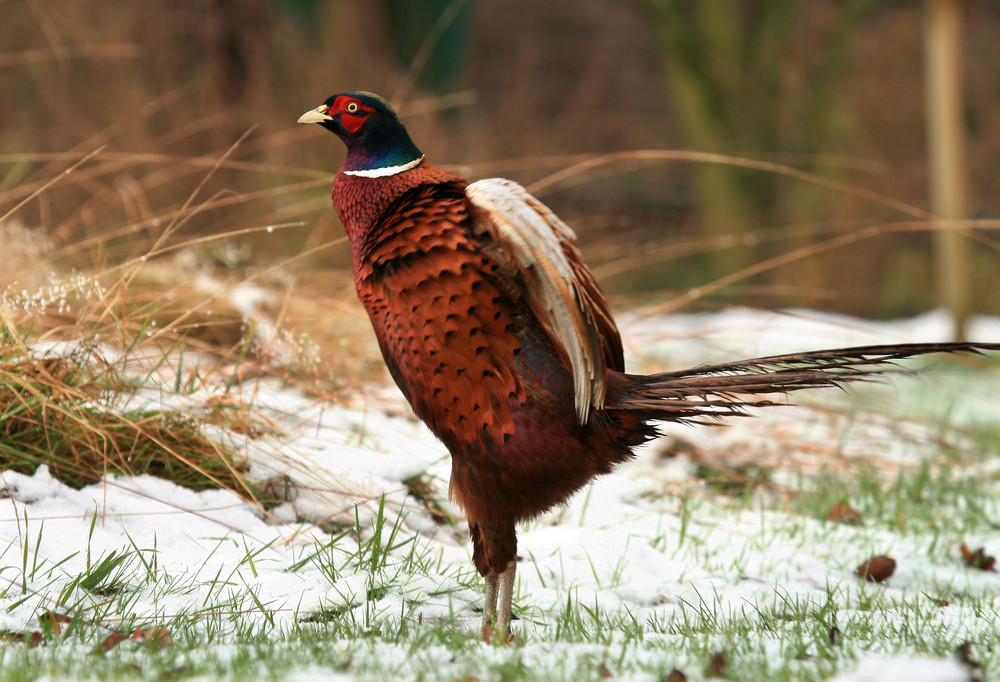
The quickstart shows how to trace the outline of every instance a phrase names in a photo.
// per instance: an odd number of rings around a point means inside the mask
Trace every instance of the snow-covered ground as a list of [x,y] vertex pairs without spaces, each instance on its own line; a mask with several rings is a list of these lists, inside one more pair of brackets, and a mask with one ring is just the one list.
[[[595,655],[593,642],[569,643],[558,632],[559,619],[590,610],[648,625],[646,643],[621,645],[639,657],[673,656],[670,664],[698,680],[705,661],[685,644],[699,632],[729,651],[742,621],[787,610],[772,633],[757,631],[730,658],[754,654],[786,660],[794,614],[829,607],[832,627],[847,634],[873,602],[885,606],[867,644],[848,650],[824,668],[839,682],[910,680],[933,682],[971,680],[969,669],[946,656],[914,653],[892,634],[918,627],[955,641],[982,641],[982,632],[995,632],[1000,590],[998,574],[967,567],[957,557],[957,541],[1000,553],[1000,536],[985,522],[977,534],[938,537],[923,527],[904,532],[878,524],[855,526],[826,522],[783,508],[781,490],[746,503],[706,492],[698,468],[708,463],[766,468],[778,489],[811,489],[821,472],[867,463],[890,478],[948,447],[969,455],[986,479],[1000,472],[999,452],[978,452],[983,442],[965,433],[1000,428],[1000,382],[997,371],[962,371],[961,365],[949,364],[852,393],[832,390],[796,395],[797,407],[777,407],[724,428],[664,427],[670,438],[648,444],[633,461],[520,531],[516,629],[523,663],[557,680],[567,660]],[[145,585],[127,605],[151,623],[173,614],[191,614],[250,592],[266,609],[248,608],[230,619],[289,625],[319,613],[348,613],[353,619],[407,617],[475,632],[482,597],[473,581],[469,546],[461,528],[439,523],[408,491],[406,482],[422,473],[446,508],[448,472],[448,453],[411,415],[393,387],[373,388],[347,406],[324,404],[266,379],[247,389],[246,400],[284,434],[255,439],[206,425],[211,435],[246,457],[253,480],[280,484],[288,500],[264,514],[226,490],[194,492],[153,477],[109,477],[78,491],[53,480],[43,466],[32,476],[0,471],[0,630],[31,631],[68,580],[113,551],[134,549],[155,558],[158,587]],[[736,310],[722,313],[647,318],[634,313],[621,324],[632,371],[647,371],[792,351],[871,343],[945,340],[948,320],[938,313],[891,323],[872,323],[806,311],[776,313]],[[369,534],[380,513],[410,542],[389,552],[397,559],[417,548],[423,568],[381,572],[382,588],[372,604],[372,574],[356,560],[360,540],[350,530],[356,522]],[[350,650],[355,673],[457,678],[453,651],[429,649],[405,668],[392,663],[393,651],[339,644]],[[897,560],[897,570],[885,585],[864,584],[853,571],[872,554],[888,554]],[[180,409],[209,397],[149,389],[132,399]],[[976,319],[972,339],[1000,341],[1000,319]],[[329,559],[345,563],[335,573],[310,557],[346,530]],[[1000,496],[978,503],[985,518],[1000,522]],[[331,672],[289,669],[289,679],[315,679]],[[624,678],[659,679],[640,665]],[[484,662],[506,654],[482,644]],[[824,645],[813,642],[802,656],[817,656]],[[942,432],[941,421],[962,427]],[[972,599],[941,599],[956,592]]]

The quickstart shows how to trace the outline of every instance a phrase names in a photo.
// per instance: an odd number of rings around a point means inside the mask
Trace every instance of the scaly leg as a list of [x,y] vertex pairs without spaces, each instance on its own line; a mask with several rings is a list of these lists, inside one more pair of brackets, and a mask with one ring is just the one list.
[[506,641],[510,636],[510,627],[512,612],[512,599],[515,579],[516,567],[516,562],[512,561],[510,564],[499,577],[499,584],[498,589],[499,603],[497,613],[497,620],[496,629],[500,634],[501,632]]
[[496,614],[498,595],[498,582],[501,575],[493,573],[485,577],[486,583],[486,587],[482,621],[482,629],[484,638],[487,638],[488,630],[492,628],[493,620]]

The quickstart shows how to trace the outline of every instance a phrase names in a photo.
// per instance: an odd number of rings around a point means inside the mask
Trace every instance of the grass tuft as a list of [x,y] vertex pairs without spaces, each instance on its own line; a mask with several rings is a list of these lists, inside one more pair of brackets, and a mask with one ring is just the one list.
[[[99,361],[96,350],[82,348],[67,355],[41,354],[27,342],[31,331],[21,332],[4,320],[0,331],[0,468],[32,475],[39,466],[46,465],[54,478],[77,489],[97,482],[108,473],[129,476],[147,474],[162,477],[194,490],[222,487],[241,493],[245,498],[256,499],[257,495],[242,477],[246,469],[239,459],[204,434],[198,421],[183,413],[159,409],[119,407],[123,396],[133,396],[140,387],[120,370],[122,366]],[[213,415],[216,421],[236,420],[232,412],[217,408]],[[238,415],[244,432],[260,431],[243,415]]]

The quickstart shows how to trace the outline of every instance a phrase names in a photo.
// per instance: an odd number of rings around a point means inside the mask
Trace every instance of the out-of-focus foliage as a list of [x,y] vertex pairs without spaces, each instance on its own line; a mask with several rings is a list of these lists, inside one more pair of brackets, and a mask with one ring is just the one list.
[[[645,0],[653,23],[671,101],[685,142],[702,149],[756,150],[786,157],[839,153],[853,123],[848,110],[850,103],[837,98],[837,86],[849,58],[848,49],[860,21],[869,17],[876,3],[872,0],[845,0],[834,12],[808,0],[779,0],[763,3],[722,0]],[[725,165],[701,165],[695,173],[695,189],[701,209],[699,225],[709,234],[730,234],[751,230],[761,224],[788,225],[820,215],[831,199],[829,194],[808,186],[785,192],[785,178]],[[755,248],[717,253],[720,275],[734,265],[745,266],[755,261]]]

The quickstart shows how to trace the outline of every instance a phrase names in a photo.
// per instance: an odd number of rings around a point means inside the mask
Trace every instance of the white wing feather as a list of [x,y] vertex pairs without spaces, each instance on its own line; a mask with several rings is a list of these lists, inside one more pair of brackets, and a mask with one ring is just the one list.
[[488,219],[474,222],[479,235],[487,232],[495,247],[492,254],[502,265],[513,266],[521,274],[541,322],[548,330],[553,340],[561,346],[570,362],[574,383],[576,409],[579,423],[586,424],[591,406],[600,410],[604,404],[606,368],[600,334],[593,323],[593,311],[589,310],[576,282],[574,269],[566,254],[566,248],[575,242],[575,233],[543,204],[518,184],[509,180],[494,178],[477,181],[466,188],[467,197]]

